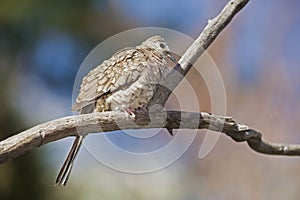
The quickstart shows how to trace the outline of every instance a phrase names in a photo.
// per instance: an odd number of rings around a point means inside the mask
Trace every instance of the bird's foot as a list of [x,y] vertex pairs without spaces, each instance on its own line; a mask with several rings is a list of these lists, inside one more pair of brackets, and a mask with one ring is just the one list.
[[123,111],[124,111],[128,114],[130,118],[135,119],[136,116],[133,109],[129,108],[124,108]]

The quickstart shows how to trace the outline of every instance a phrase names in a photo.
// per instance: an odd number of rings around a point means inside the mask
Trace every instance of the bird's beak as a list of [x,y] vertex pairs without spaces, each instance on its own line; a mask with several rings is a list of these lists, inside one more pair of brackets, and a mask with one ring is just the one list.
[[171,52],[167,51],[166,54],[167,57],[176,64],[177,62],[175,58],[172,54]]

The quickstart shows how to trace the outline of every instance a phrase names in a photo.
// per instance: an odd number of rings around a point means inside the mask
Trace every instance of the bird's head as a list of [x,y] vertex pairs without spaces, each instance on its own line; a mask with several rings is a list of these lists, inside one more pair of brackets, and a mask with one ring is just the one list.
[[150,48],[155,50],[162,55],[167,57],[172,61],[175,63],[176,63],[176,60],[173,55],[172,55],[168,46],[164,39],[164,38],[158,35],[154,36],[153,36],[144,41],[140,46],[143,47]]

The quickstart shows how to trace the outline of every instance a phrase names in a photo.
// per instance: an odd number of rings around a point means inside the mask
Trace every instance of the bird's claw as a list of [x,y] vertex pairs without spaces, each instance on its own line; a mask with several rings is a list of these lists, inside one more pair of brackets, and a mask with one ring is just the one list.
[[133,109],[127,108],[123,110],[128,114],[131,119],[135,119],[136,117],[136,116]]

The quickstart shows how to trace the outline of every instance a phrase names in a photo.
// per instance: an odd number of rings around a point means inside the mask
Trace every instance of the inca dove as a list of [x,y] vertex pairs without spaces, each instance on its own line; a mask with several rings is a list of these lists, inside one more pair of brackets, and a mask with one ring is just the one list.
[[[134,111],[141,107],[145,107],[153,95],[156,85],[159,84],[168,71],[166,58],[168,57],[174,62],[176,61],[169,51],[169,48],[163,38],[159,36],[154,36],[149,38],[140,45],[135,47],[124,48],[113,55],[110,59],[106,60],[101,64],[89,72],[83,79],[78,97],[72,109],[78,111],[82,114],[86,113],[119,110],[125,111],[131,115],[134,115]],[[56,180],[56,184],[61,185],[65,185],[70,175],[74,160],[81,145],[84,136],[77,136],[65,161],[60,171]]]

